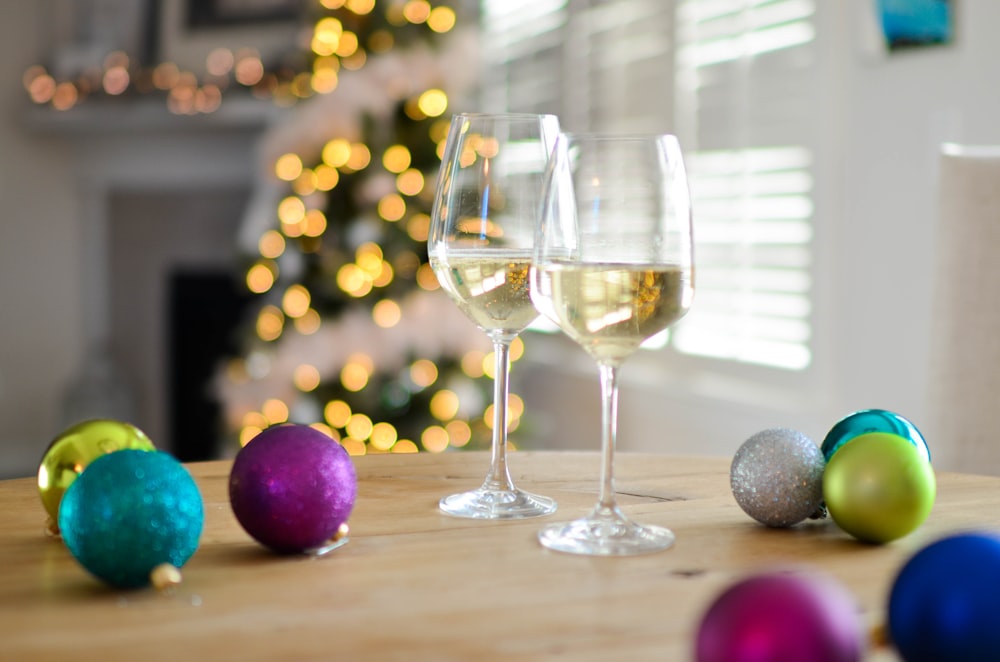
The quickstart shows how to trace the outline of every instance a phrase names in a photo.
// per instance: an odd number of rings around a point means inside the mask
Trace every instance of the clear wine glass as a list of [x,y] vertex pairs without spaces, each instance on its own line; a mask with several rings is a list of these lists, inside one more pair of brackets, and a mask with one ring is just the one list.
[[452,118],[440,169],[428,242],[429,261],[443,288],[462,311],[491,338],[495,352],[494,414],[491,464],[484,483],[477,489],[444,497],[439,504],[441,511],[455,516],[488,519],[510,519],[540,516],[556,511],[554,500],[522,491],[515,486],[507,467],[507,411],[510,343],[538,316],[529,296],[529,273],[535,229],[539,214],[542,179],[550,152],[559,131],[558,119],[551,115],[515,114],[458,114]]
[[675,535],[667,528],[635,523],[622,512],[615,501],[614,462],[617,428],[618,378],[620,365],[646,340],[669,327],[686,313],[693,299],[693,257],[690,195],[679,142],[672,136],[563,135],[559,137],[545,176],[542,217],[537,230],[531,274],[531,297],[537,308],[587,351],[599,366],[602,404],[602,462],[599,501],[591,513],[581,519],[549,525],[538,533],[543,546],[565,552],[596,555],[625,555],[657,551],[673,545]]

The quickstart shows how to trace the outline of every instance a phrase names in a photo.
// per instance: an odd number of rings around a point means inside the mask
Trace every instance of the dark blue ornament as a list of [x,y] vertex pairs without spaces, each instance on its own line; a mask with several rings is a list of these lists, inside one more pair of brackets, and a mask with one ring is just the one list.
[[902,416],[891,411],[879,409],[867,409],[852,413],[837,422],[828,432],[821,445],[821,450],[827,462],[839,448],[852,439],[862,434],[876,432],[895,434],[908,440],[916,447],[925,460],[930,461],[929,449],[923,436],[914,424]]
[[162,563],[181,568],[197,549],[205,518],[202,497],[191,475],[176,459],[166,453],[135,450],[120,450],[95,459],[66,491],[60,506],[59,525],[63,539],[72,554],[92,575],[116,587],[130,588],[150,584],[150,572]]
[[888,612],[890,637],[904,662],[939,662],[943,660],[960,660],[964,662],[995,662],[1000,659],[1000,630],[996,617],[1000,610],[1000,536],[987,533],[962,533],[941,539],[921,549],[904,565],[893,584],[889,599]]

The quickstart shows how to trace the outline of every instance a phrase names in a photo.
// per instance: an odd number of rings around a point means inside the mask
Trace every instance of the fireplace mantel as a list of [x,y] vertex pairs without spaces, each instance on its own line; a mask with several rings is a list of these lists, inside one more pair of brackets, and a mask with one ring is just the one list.
[[255,132],[282,116],[285,110],[269,101],[246,96],[230,95],[223,102],[217,111],[205,114],[180,115],[169,112],[163,98],[129,98],[86,101],[67,111],[58,111],[46,106],[30,106],[23,115],[23,124],[29,131],[77,139],[112,134],[141,135],[163,133]]
[[286,112],[271,101],[230,95],[214,113],[186,116],[170,114],[163,99],[137,98],[86,101],[66,112],[38,106],[27,109],[22,118],[25,131],[67,143],[75,172],[83,253],[82,295],[87,302],[84,332],[89,344],[100,345],[109,337],[108,264],[109,196],[115,192],[169,192],[202,191],[213,188],[251,187],[261,174],[256,151],[260,135]]
[[[29,107],[21,118],[24,131],[63,145],[73,174],[76,226],[79,235],[81,271],[76,287],[84,304],[81,333],[87,353],[79,374],[85,376],[96,351],[109,351],[108,360],[126,376],[141,402],[136,411],[146,433],[159,440],[168,439],[168,415],[165,388],[168,363],[166,285],[175,269],[231,261],[236,249],[230,229],[265,171],[257,152],[263,134],[287,112],[270,102],[231,95],[214,114],[181,116],[168,112],[163,98],[88,100],[72,110],[62,112],[42,107]],[[126,236],[147,238],[133,244],[136,254],[126,255],[125,262],[141,270],[126,285],[131,288],[126,309],[137,319],[129,329],[122,326],[122,280],[117,271],[123,263],[122,240]]]

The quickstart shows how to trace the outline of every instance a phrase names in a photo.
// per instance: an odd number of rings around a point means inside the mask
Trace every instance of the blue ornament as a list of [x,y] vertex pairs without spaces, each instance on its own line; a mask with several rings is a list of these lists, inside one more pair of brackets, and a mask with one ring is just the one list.
[[965,662],[994,662],[1000,659],[1000,629],[997,625],[997,615],[1000,611],[1000,535],[970,532],[945,537],[921,549],[903,567],[895,580],[889,597],[888,614],[890,636],[904,662],[927,662],[945,660],[961,660]]
[[127,588],[148,585],[152,571],[163,563],[181,568],[197,549],[204,521],[204,509],[201,495],[192,477],[182,465],[170,455],[158,451],[120,450],[96,459],[77,477],[64,494],[59,511],[59,526],[65,543],[74,557],[93,575],[113,586]]
[[822,452],[827,461],[847,442],[862,434],[873,432],[891,433],[907,439],[915,446],[926,461],[930,461],[929,449],[923,436],[913,423],[902,416],[891,411],[879,409],[867,409],[852,413],[837,422],[828,432],[821,445]]

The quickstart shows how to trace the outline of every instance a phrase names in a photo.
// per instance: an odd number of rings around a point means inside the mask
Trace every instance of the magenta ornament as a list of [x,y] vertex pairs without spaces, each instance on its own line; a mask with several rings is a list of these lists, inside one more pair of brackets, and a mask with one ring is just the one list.
[[346,524],[355,503],[357,488],[356,472],[350,457],[340,444],[321,432],[305,425],[289,424],[267,428],[241,449],[234,460],[230,476],[229,491],[232,510],[242,527],[259,543],[279,553],[318,553],[332,549],[335,540],[345,541]]
[[752,576],[737,582],[726,589],[714,600],[701,621],[696,640],[696,662],[788,662],[806,660],[813,662],[856,662],[863,658],[864,640],[854,601],[841,585],[824,575],[784,572],[770,572]]

